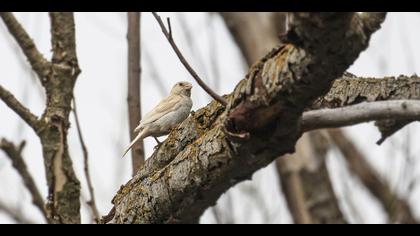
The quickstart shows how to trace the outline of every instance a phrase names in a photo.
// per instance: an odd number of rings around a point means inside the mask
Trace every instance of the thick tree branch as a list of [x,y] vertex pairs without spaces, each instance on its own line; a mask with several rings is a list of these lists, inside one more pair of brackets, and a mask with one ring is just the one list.
[[37,49],[33,41],[24,29],[16,19],[12,13],[8,12],[1,12],[0,15],[7,27],[9,31],[18,43],[31,65],[33,69],[37,74],[43,84],[44,79],[49,73],[50,64]]
[[[295,223],[344,223],[346,221],[338,206],[337,199],[334,192],[325,163],[325,157],[327,145],[319,140],[325,140],[321,134],[316,132],[302,136],[296,144],[296,152],[293,154],[277,158],[276,163],[277,170],[279,177],[280,186],[285,197],[291,214]],[[246,59],[249,66],[261,56],[267,53],[269,49],[280,43],[279,36],[286,34],[286,14],[278,12],[237,13],[223,12],[222,15],[232,35]],[[318,136],[322,138],[312,138]]]
[[[136,133],[134,130],[138,125],[141,118],[141,104],[140,100],[141,82],[140,84],[141,76],[141,60],[140,33],[140,12],[128,12],[128,31],[127,35],[128,45],[128,93],[127,97],[129,118],[129,130],[130,140],[132,140],[136,137]],[[145,157],[143,139],[134,144],[132,151],[132,169],[133,177],[143,164]]]
[[311,110],[326,108],[336,108],[344,106],[357,104],[363,102],[385,101],[392,100],[411,99],[420,100],[420,78],[417,76],[412,76],[410,77],[406,76],[377,78],[363,77],[358,77],[349,73],[346,73],[336,80],[335,80],[331,88],[327,94],[317,99],[310,107]]
[[0,85],[0,99],[10,108],[22,118],[35,132],[37,132],[39,128],[39,124],[37,116],[30,112],[28,108],[27,108],[16,99],[13,94]]
[[340,108],[330,109],[324,109],[305,112],[302,117],[302,129],[304,132],[317,129],[328,128],[334,128],[354,125],[360,123],[379,120],[393,119],[408,120],[420,120],[420,101],[412,100],[397,100],[393,101],[389,101],[367,102],[363,103]]
[[154,12],[152,12],[160,27],[163,33],[168,41],[181,62],[187,70],[201,87],[214,99],[224,106],[228,105],[224,98],[220,96],[216,93],[208,86],[206,84],[198,75],[195,71],[189,64],[175,43],[174,38],[173,40],[172,33],[170,23],[168,18],[168,21],[169,33],[165,26],[160,17]]
[[[410,99],[420,100],[420,80],[418,76],[413,76],[409,77],[405,76],[378,78],[359,78],[353,75],[347,73],[334,82],[333,86],[327,95],[318,99],[311,107],[311,109],[330,108],[334,108],[359,103],[365,101],[378,101],[387,100]],[[379,145],[387,138],[412,121],[413,120],[401,120],[397,121],[393,120],[384,120],[376,122],[376,124],[381,132],[382,136],[378,143]]]
[[333,129],[328,131],[332,141],[339,149],[343,155],[346,161],[348,166],[352,171],[360,180],[363,184],[380,202],[387,213],[391,223],[409,223],[413,224],[418,223],[413,214],[408,203],[403,199],[402,199],[394,192],[392,190],[388,183],[380,177],[379,173],[369,164],[362,153],[345,135],[341,130]]
[[38,189],[32,176],[29,172],[22,156],[21,155],[22,150],[25,144],[24,140],[18,147],[13,144],[5,139],[0,139],[0,149],[4,151],[12,162],[12,166],[14,167],[21,177],[23,181],[25,186],[31,194],[32,198],[32,202],[41,212],[47,222],[51,222],[47,215],[45,208],[44,202],[43,198]]
[[294,37],[290,40],[294,44],[286,44],[274,50],[259,61],[250,70],[246,79],[242,80],[231,94],[225,97],[228,102],[226,109],[214,101],[185,120],[167,139],[145,164],[135,177],[122,187],[113,200],[115,208],[114,223],[156,223],[193,222],[208,207],[214,204],[221,194],[236,183],[249,178],[257,170],[267,165],[280,155],[293,152],[296,141],[300,135],[299,121],[304,109],[329,90],[332,82],[344,72],[367,46],[370,36],[365,34],[358,17],[350,13],[295,13],[291,25]]
[[50,13],[51,29],[51,38],[53,54],[52,63],[52,72],[45,84],[47,102],[47,106],[41,119],[44,125],[38,134],[41,140],[43,151],[44,161],[48,187],[49,199],[46,209],[55,223],[80,223],[80,183],[75,174],[69,152],[67,142],[67,133],[70,126],[69,121],[69,116],[72,109],[71,104],[73,97],[73,91],[76,80],[80,72],[77,60],[75,44],[75,33],[73,13],[69,12],[62,13]]

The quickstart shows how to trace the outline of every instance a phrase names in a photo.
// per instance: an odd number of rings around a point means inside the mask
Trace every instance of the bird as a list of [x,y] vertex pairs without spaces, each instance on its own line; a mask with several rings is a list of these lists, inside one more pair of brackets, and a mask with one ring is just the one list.
[[191,95],[192,83],[181,81],[175,84],[172,88],[169,95],[167,97],[160,101],[158,105],[154,107],[151,111],[147,113],[139,123],[139,125],[133,130],[139,133],[126,149],[123,155],[123,158],[137,141],[145,138],[151,136],[158,142],[158,148],[161,144],[157,138],[158,137],[169,134],[171,130],[177,126],[189,116],[193,104],[192,102]]

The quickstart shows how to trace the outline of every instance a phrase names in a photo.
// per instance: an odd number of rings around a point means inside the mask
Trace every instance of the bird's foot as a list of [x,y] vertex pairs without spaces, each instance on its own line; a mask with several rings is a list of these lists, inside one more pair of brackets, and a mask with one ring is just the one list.
[[160,147],[163,143],[164,142],[160,142],[156,137],[153,138],[156,140],[157,144],[154,148],[154,150],[156,150],[160,148]]

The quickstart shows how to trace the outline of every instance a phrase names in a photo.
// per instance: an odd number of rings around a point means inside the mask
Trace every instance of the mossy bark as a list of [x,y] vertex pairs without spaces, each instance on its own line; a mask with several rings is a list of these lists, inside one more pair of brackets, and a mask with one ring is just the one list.
[[363,27],[363,22],[356,14],[344,13],[296,13],[291,28],[290,43],[274,50],[252,66],[246,78],[239,83],[231,94],[227,96],[228,106],[224,108],[214,102],[203,108],[182,123],[153,155],[135,177],[122,187],[113,200],[115,211],[112,223],[174,223],[193,222],[229,188],[242,180],[249,179],[255,171],[267,165],[279,156],[294,151],[294,146],[300,135],[299,120],[304,108],[329,90],[333,81],[343,73],[367,46],[370,36]]
[[[405,76],[377,78],[367,78],[357,77],[346,72],[341,78],[335,81],[330,91],[324,96],[319,98],[311,105],[309,109],[334,108],[365,102],[381,101],[388,100],[413,99],[417,100],[420,99],[420,78],[417,76]],[[381,139],[376,143],[381,144],[387,138],[414,120],[382,120],[375,123],[382,135]]]

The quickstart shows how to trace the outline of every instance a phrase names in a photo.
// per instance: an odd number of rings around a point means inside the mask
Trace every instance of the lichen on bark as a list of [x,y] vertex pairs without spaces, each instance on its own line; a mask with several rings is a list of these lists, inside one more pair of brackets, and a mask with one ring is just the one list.
[[[280,155],[293,151],[296,141],[300,135],[299,120],[304,108],[310,105],[315,99],[328,91],[335,78],[339,77],[367,46],[371,34],[365,34],[363,24],[356,14],[344,13],[295,13],[291,29],[294,35],[290,42],[273,51],[252,66],[246,78],[242,80],[230,95],[226,97],[228,104],[225,110],[213,103],[200,110],[200,114],[218,114],[201,127],[196,116],[192,116],[181,124],[176,132],[172,132],[161,148],[157,150],[135,177],[122,187],[114,200],[115,213],[111,223],[170,223],[195,222],[205,209],[214,204],[218,197],[229,188],[238,182],[250,178],[255,171],[265,166]],[[151,171],[143,170],[149,166],[159,166],[150,163],[159,163],[163,165]]]

